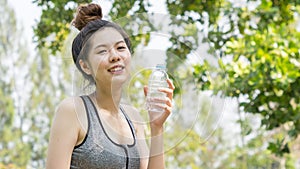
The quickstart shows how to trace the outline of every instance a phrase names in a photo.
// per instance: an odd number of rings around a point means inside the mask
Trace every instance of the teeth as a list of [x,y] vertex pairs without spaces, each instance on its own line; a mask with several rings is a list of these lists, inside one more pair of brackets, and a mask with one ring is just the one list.
[[120,71],[124,68],[120,67],[115,67],[117,68],[113,68],[108,71],[112,72]]

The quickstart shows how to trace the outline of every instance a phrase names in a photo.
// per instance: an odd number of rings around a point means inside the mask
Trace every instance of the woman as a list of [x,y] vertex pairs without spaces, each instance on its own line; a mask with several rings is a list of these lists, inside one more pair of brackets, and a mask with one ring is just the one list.
[[[128,80],[130,72],[130,63],[131,59],[130,44],[128,36],[119,26],[114,23],[102,20],[102,14],[101,7],[96,4],[89,4],[87,5],[80,5],[77,10],[77,14],[72,23],[80,32],[73,41],[72,48],[72,53],[74,61],[77,67],[88,80],[96,87],[95,92],[84,96],[68,98],[62,101],[57,110],[53,120],[50,135],[46,167],[49,169],[78,168],[86,168],[90,169],[97,168],[139,168],[143,169],[148,168],[164,168],[163,131],[163,125],[165,121],[170,114],[172,109],[172,101],[174,86],[168,78],[169,88],[163,88],[159,90],[167,94],[166,99],[154,100],[156,106],[162,107],[165,111],[161,114],[149,112],[151,135],[150,151],[148,150],[144,134],[144,127],[139,113],[132,106],[120,104],[123,84]],[[147,87],[144,87],[145,97],[147,94]]]

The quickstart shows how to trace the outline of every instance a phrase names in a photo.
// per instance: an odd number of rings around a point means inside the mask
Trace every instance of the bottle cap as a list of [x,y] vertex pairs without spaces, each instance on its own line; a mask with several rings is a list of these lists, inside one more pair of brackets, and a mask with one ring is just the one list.
[[166,65],[164,64],[158,64],[157,63],[156,68],[161,69],[166,69]]

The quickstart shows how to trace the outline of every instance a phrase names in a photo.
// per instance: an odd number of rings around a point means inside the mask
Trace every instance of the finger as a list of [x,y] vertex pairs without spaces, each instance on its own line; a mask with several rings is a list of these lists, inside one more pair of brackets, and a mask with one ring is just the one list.
[[152,109],[153,110],[157,109],[158,110],[162,110],[162,112],[165,108],[165,104],[156,102],[151,102],[150,105]]
[[160,98],[149,98],[146,100],[150,103],[162,103],[166,104],[166,99]]
[[172,94],[173,93],[173,89],[167,88],[159,88],[158,90],[167,94]]
[[156,103],[152,103],[154,104],[151,104],[151,108],[158,110],[158,111],[167,113],[167,117],[172,111],[172,107],[169,106],[165,104]]
[[165,116],[168,117],[172,112],[172,107],[168,106],[165,106],[165,112],[166,112]]
[[173,98],[173,89],[167,88],[159,88],[158,90],[162,92],[166,93],[168,98],[171,99]]
[[172,107],[172,102],[170,98],[166,97],[164,99],[160,98],[152,98],[147,101],[150,103],[161,103],[162,105],[162,103],[167,105],[171,107]]
[[164,107],[164,111],[163,115],[165,119],[170,115],[172,111],[172,107],[166,105],[162,106]]
[[170,89],[174,90],[175,88],[175,87],[171,79],[167,79],[167,83],[168,83]]
[[144,86],[144,95],[147,96],[148,90],[148,86]]
[[167,98],[166,103],[166,105],[170,106],[168,107],[173,107],[173,104],[171,99],[169,98]]

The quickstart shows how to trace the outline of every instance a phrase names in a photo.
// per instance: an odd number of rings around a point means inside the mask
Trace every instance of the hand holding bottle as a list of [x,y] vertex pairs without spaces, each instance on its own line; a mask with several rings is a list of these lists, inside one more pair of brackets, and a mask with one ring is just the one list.
[[155,112],[162,112],[164,111],[163,105],[163,101],[161,104],[156,100],[163,99],[166,97],[166,93],[159,91],[159,89],[168,87],[167,81],[168,77],[168,75],[166,72],[166,66],[163,64],[157,64],[155,68],[153,70],[149,78],[148,83],[148,90],[146,100],[146,108],[148,111]]
[[153,111],[150,109],[148,109],[149,113],[150,123],[151,129],[155,128],[157,129],[161,129],[168,116],[171,114],[172,110],[173,90],[174,92],[175,87],[170,79],[166,79],[167,85],[169,86],[165,87],[161,87],[157,90],[165,95],[164,97],[154,98],[149,97],[148,93],[149,89],[148,86],[145,86],[144,89],[144,93],[147,99],[151,99],[152,100],[147,100],[147,104],[149,104],[150,103],[152,107],[156,107],[155,108],[160,110],[160,112],[154,111]]

